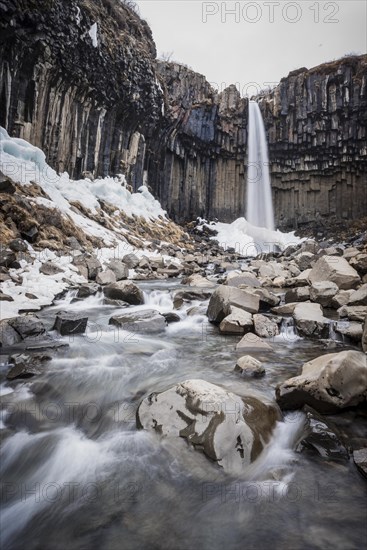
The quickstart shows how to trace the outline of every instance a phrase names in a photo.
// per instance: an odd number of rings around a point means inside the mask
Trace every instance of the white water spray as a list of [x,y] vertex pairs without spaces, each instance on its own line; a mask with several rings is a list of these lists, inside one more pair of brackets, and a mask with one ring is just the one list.
[[249,138],[248,161],[247,194],[247,210],[246,217],[248,222],[255,226],[274,230],[274,219],[270,180],[268,155],[265,129],[260,109],[258,105],[255,101],[249,101]]

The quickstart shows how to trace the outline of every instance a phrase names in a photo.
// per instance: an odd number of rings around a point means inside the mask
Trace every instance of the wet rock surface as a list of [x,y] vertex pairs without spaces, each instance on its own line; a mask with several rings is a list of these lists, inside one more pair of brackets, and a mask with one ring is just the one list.
[[274,404],[262,402],[254,397],[240,397],[204,380],[187,380],[161,393],[153,393],[142,401],[137,412],[137,422],[139,427],[154,431],[163,437],[185,438],[189,444],[202,451],[207,457],[216,462],[228,472],[232,473],[241,472],[244,466],[249,464],[256,458],[263,448],[264,442],[268,440],[275,425],[276,420],[280,419],[280,412]]

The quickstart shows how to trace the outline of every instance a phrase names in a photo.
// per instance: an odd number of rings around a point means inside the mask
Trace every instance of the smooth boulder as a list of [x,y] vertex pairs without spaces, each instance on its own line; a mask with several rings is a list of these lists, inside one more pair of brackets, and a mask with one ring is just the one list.
[[274,320],[267,317],[261,314],[256,314],[253,316],[254,328],[255,334],[261,338],[270,338],[275,336],[279,334],[279,330],[278,325]]
[[165,330],[167,323],[165,317],[155,310],[148,309],[124,314],[111,317],[109,321],[109,325],[114,325],[126,331],[133,333],[158,333]]
[[161,393],[152,393],[141,402],[137,412],[137,427],[153,431],[162,436],[170,438],[185,438],[189,444],[223,467],[225,471],[234,474],[243,473],[243,469],[259,456],[264,446],[269,439],[276,423],[281,417],[278,407],[272,403],[266,403],[253,396],[241,397],[218,386],[200,379],[184,381]]
[[363,352],[348,350],[337,353],[326,354],[304,364],[300,375],[289,379],[279,385],[276,390],[277,401],[282,409],[297,409],[307,404],[322,413],[335,413],[345,408],[355,406],[366,401],[367,397],[367,367],[366,356]]
[[239,372],[242,376],[247,377],[252,377],[257,378],[261,377],[265,375],[265,369],[260,361],[250,355],[246,355],[239,358],[236,363],[234,370],[235,372]]
[[144,303],[144,297],[143,293],[136,284],[130,281],[118,281],[118,282],[108,285],[103,288],[103,292],[106,297],[110,299],[123,301],[128,303],[132,305],[140,305]]

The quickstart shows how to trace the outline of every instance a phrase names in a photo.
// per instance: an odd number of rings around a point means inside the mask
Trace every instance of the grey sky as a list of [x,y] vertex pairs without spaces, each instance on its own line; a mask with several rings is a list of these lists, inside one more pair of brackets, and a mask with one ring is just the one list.
[[[206,76],[219,90],[235,82],[243,94],[253,94],[268,83],[277,82],[291,71],[304,66],[310,68],[321,63],[333,60],[351,52],[367,53],[367,0],[318,1],[300,0],[293,2],[286,0],[273,0],[210,2],[199,0],[137,0],[141,15],[151,26],[159,55],[173,51],[172,59],[186,64]],[[231,15],[227,10],[236,10]]]

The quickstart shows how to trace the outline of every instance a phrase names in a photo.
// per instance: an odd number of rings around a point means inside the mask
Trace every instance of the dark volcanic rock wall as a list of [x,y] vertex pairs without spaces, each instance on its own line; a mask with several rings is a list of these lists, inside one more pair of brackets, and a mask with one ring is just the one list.
[[260,102],[269,138],[269,158],[271,169],[274,204],[278,225],[296,227],[300,224],[333,216],[350,220],[367,215],[367,56],[346,58],[311,69],[299,69],[282,80],[277,88]]
[[[161,113],[162,95],[156,80],[154,64],[156,53],[150,29],[134,12],[115,0],[9,0],[0,2],[0,123],[13,136],[25,138],[43,149],[50,164],[59,171],[67,170],[72,176],[79,176],[84,170],[99,175],[120,172],[135,164],[129,178],[142,180],[142,165],[131,161],[139,160],[146,144],[143,135],[149,136]],[[93,42],[90,31],[97,22],[97,44]]]
[[181,221],[201,216],[209,218],[219,217],[224,221],[229,221],[244,214],[245,203],[244,162],[246,151],[247,113],[247,100],[241,98],[239,93],[233,85],[220,94],[216,94],[204,77],[181,65],[159,62],[157,68],[159,76],[164,81],[166,106],[165,117],[154,141],[149,146],[147,163],[148,181],[174,219]]
[[[85,171],[97,176],[123,172],[135,190],[146,180],[170,215],[177,221],[190,220],[198,216],[230,221],[244,214],[246,209],[246,171],[248,104],[232,85],[219,95],[214,91],[204,77],[181,65],[156,61],[155,47],[149,27],[132,9],[115,0],[0,0],[0,122],[12,136],[23,137],[44,150],[49,163],[60,172],[66,170],[75,178]],[[333,216],[348,219],[367,215],[367,56],[346,58],[308,70],[304,69],[291,73],[272,92],[258,98],[268,134],[271,173],[277,226],[292,227]],[[93,44],[90,31],[97,22],[97,44]]]
[[[331,216],[350,219],[367,216],[367,56],[346,58],[308,70],[304,69],[291,73],[270,93],[258,98],[263,115],[269,142],[269,156],[277,227],[292,228],[315,221],[324,222]],[[191,219],[197,215],[229,221],[244,214],[246,197],[247,114],[248,102],[241,98],[234,87],[230,87],[221,94],[215,94],[203,77],[181,66],[166,63],[159,65],[159,72],[166,84],[168,106],[164,126],[159,135],[159,141],[153,149],[152,160],[149,165],[149,181],[163,202],[176,219]]]

